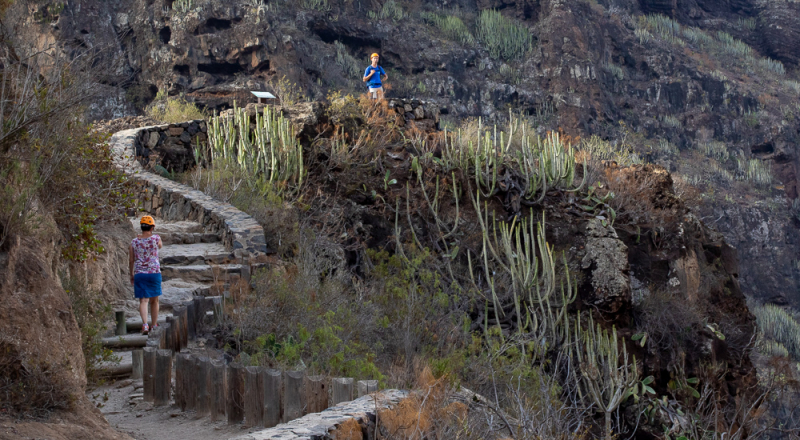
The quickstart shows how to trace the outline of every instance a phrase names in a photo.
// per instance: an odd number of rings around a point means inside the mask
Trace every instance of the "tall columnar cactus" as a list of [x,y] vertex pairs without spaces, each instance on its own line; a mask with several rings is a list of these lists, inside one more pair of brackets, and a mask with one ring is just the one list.
[[235,103],[232,117],[213,116],[209,123],[209,149],[212,160],[224,159],[232,161],[256,181],[247,184],[278,184],[281,188],[296,189],[302,185],[305,173],[302,147],[296,139],[294,131],[289,121],[270,107],[265,107],[262,113],[255,113],[255,123],[251,126],[250,117],[244,109],[237,107]]
[[759,330],[767,340],[773,340],[783,345],[793,359],[800,360],[800,324],[788,313],[783,309],[773,304],[767,304],[763,305],[757,305],[751,308],[756,320]]
[[[628,355],[624,344],[619,343],[615,327],[610,333],[594,323],[590,316],[588,328],[584,331],[581,327],[579,318],[575,327],[576,352],[581,376],[582,390],[591,401],[605,416],[605,439],[610,440],[614,438],[611,425],[611,417],[625,398],[627,391],[633,387],[639,380],[640,376],[635,357],[629,362]],[[620,344],[622,348],[620,353]]]
[[522,202],[527,205],[540,202],[549,188],[570,191],[578,191],[585,182],[586,171],[584,162],[583,180],[576,184],[575,179],[576,173],[575,150],[570,144],[565,144],[557,133],[551,133],[544,139],[526,132],[525,125],[520,123],[519,119],[510,114],[509,123],[506,131],[499,131],[496,125],[492,130],[484,129],[482,121],[478,122],[477,136],[469,136],[461,131],[446,136],[441,162],[446,170],[464,170],[479,188],[481,197],[491,197],[501,190],[498,180],[501,173],[514,176],[522,191]]

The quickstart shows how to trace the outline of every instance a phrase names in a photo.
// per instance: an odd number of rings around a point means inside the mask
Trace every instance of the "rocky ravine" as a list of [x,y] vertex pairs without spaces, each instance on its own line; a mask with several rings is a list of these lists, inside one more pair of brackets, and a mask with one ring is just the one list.
[[[17,1],[9,13],[19,42],[41,48],[54,43],[69,52],[101,47],[107,97],[90,107],[94,116],[128,115],[147,104],[159,90],[185,94],[214,109],[230,106],[233,99],[249,100],[246,90],[265,88],[267,81],[284,77],[310,98],[321,98],[330,90],[361,91],[360,73],[368,53],[380,51],[396,96],[412,95],[437,102],[447,117],[478,115],[501,120],[508,107],[535,114],[543,130],[560,128],[573,135],[626,139],[650,160],[665,165],[674,173],[700,182],[706,196],[698,206],[703,218],[723,233],[749,263],[742,270],[742,287],[747,294],[800,308],[800,274],[795,266],[800,223],[789,211],[797,196],[798,140],[800,136],[800,110],[793,107],[800,89],[787,80],[796,79],[800,38],[800,3],[759,0],[638,0],[585,2],[480,0],[426,5],[433,12],[459,14],[470,27],[479,9],[494,8],[526,25],[534,33],[534,48],[521,59],[506,61],[491,58],[480,43],[463,44],[447,39],[436,27],[423,21],[413,3],[396,1],[405,14],[369,19],[369,11],[380,17],[383,6],[337,1],[303,3],[194,0],[186,11],[170,0],[62,1]],[[684,25],[706,30],[711,36],[722,30],[748,43],[758,54],[782,61],[788,73],[776,79],[733,67],[692,44],[674,45],[656,36],[646,41],[637,35],[637,14],[666,14]],[[723,143],[730,156],[761,159],[771,165],[776,184],[761,190],[733,188],[692,167],[702,143],[712,140]],[[662,139],[676,148],[671,156],[653,153]],[[733,158],[725,166],[736,167]]]

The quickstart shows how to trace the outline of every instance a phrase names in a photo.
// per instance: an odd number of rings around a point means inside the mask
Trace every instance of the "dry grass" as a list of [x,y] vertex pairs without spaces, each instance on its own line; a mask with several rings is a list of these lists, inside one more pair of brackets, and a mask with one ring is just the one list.
[[149,105],[146,110],[146,115],[151,118],[166,123],[178,123],[191,120],[204,119],[208,116],[194,104],[182,96],[175,96],[169,97],[159,91],[154,102]]

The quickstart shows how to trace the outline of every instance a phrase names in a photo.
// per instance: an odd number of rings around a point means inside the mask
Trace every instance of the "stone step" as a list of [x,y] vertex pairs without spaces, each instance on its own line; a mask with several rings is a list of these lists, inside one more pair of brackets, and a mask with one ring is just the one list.
[[227,251],[221,242],[213,243],[175,244],[163,246],[159,251],[159,258],[162,265],[195,265],[208,263],[211,264],[221,264],[227,262],[231,257],[231,253]]
[[[162,282],[162,295],[160,299],[160,306],[170,309],[173,309],[187,303],[191,302],[195,296],[209,296],[212,286],[205,283],[188,281],[182,277],[176,277]],[[192,267],[190,266],[173,266],[176,267]],[[164,274],[162,266],[162,278]]]
[[[169,222],[158,219],[155,219],[156,224],[155,233],[161,237],[163,245],[176,244],[215,243],[221,240],[218,234],[205,231],[203,226],[200,223],[188,221],[177,221]],[[142,214],[137,217],[130,218],[131,225],[136,233],[141,233],[140,223],[139,223],[141,216],[146,214]]]
[[191,283],[210,283],[217,282],[222,283],[235,281],[232,279],[241,277],[243,265],[237,264],[222,264],[218,265],[198,264],[196,265],[161,265],[162,281],[181,280]]

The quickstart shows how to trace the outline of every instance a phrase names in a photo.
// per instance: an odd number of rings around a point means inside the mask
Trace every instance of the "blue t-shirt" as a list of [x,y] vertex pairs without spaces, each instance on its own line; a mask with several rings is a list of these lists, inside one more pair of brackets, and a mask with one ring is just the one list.
[[367,80],[367,85],[371,88],[377,88],[382,86],[381,76],[386,74],[384,70],[381,66],[373,67],[370,64],[366,69],[364,76],[368,76],[374,69],[377,72]]

